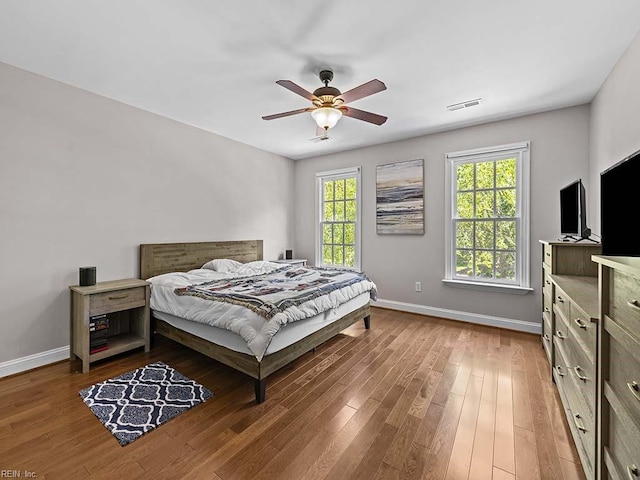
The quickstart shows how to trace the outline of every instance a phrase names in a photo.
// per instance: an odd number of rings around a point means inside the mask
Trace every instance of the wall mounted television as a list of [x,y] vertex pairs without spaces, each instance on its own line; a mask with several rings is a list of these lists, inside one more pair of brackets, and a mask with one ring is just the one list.
[[580,178],[560,190],[560,203],[561,233],[564,241],[568,241],[572,239],[576,241],[589,238],[591,234],[591,230],[587,227],[586,214],[586,195],[584,186]]
[[637,225],[633,226],[638,219],[640,211],[640,151],[637,151],[601,173],[600,177],[601,195],[600,201],[601,215],[601,232],[602,254],[614,256],[640,256],[640,240],[637,235]]

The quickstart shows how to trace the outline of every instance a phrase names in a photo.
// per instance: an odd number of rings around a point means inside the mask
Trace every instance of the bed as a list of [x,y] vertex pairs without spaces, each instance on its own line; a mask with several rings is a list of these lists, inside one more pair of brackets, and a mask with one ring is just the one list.
[[[217,327],[194,322],[169,312],[154,310],[154,283],[151,284],[153,331],[204,354],[253,378],[256,403],[263,403],[266,398],[266,379],[272,373],[328,340],[358,321],[363,319],[366,330],[370,328],[370,292],[361,292],[356,296],[314,316],[285,325],[277,332],[262,355],[250,350],[235,333]],[[140,279],[171,277],[172,272],[194,272],[212,259],[229,259],[244,263],[263,261],[263,240],[241,241],[170,243],[140,244]],[[161,287],[155,287],[159,293]]]

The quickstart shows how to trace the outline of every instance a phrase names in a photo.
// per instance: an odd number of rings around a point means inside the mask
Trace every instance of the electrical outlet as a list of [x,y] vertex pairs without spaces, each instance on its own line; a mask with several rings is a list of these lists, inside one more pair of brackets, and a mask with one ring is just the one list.
[[415,291],[417,292],[421,292],[421,282],[415,282]]

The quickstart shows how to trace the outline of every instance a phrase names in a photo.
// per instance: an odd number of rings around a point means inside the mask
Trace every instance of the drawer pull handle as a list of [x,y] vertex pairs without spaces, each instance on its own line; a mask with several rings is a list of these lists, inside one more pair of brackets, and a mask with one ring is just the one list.
[[557,296],[557,299],[559,303],[564,303],[564,299],[560,296]]
[[562,331],[558,330],[556,333],[556,335],[559,339],[563,340],[566,338],[563,334]]
[[125,294],[121,295],[109,296],[109,300],[115,300],[127,298],[130,295],[128,294]]
[[582,432],[585,433],[587,432],[586,428],[578,422],[583,418],[579,415],[581,414],[574,414],[574,424],[575,424],[577,429]]
[[633,308],[640,310],[640,303],[639,301],[634,299],[635,300],[627,301],[627,305],[628,305]]
[[574,371],[578,379],[579,379],[586,383],[588,379],[586,376],[581,375],[581,373],[580,373],[582,370],[580,366],[576,366],[575,368],[574,366]]
[[549,341],[549,337],[548,334],[544,334],[543,338],[547,341]]
[[547,307],[545,307],[544,310],[545,313],[550,313],[550,309]]
[[550,252],[546,252],[546,256],[551,256]]
[[587,325],[579,318],[574,319],[574,321],[578,326],[579,328],[587,330]]
[[562,367],[560,365],[556,365],[555,368],[559,376],[564,377],[565,374],[562,371]]
[[550,281],[549,280],[545,280],[545,283],[548,285],[550,285]]
[[627,466],[627,470],[628,476],[630,480],[634,480],[634,477],[637,478],[640,476],[640,472],[637,466],[635,464],[633,465]]
[[636,399],[636,400],[640,401],[640,394],[639,396],[640,389],[640,385],[639,386],[637,382],[634,381],[626,384],[631,392]]

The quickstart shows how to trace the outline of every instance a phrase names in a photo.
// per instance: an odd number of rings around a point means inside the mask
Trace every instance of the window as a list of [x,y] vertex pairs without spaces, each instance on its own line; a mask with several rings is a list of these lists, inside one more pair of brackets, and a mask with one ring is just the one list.
[[446,184],[447,188],[446,217],[449,224],[445,230],[447,251],[446,260],[446,282],[474,288],[483,288],[499,290],[512,289],[518,293],[530,292],[529,281],[529,142],[507,145],[447,154],[447,171]]
[[316,266],[347,268],[360,271],[360,167],[346,169],[320,173],[316,174],[317,182],[318,206],[316,239]]

